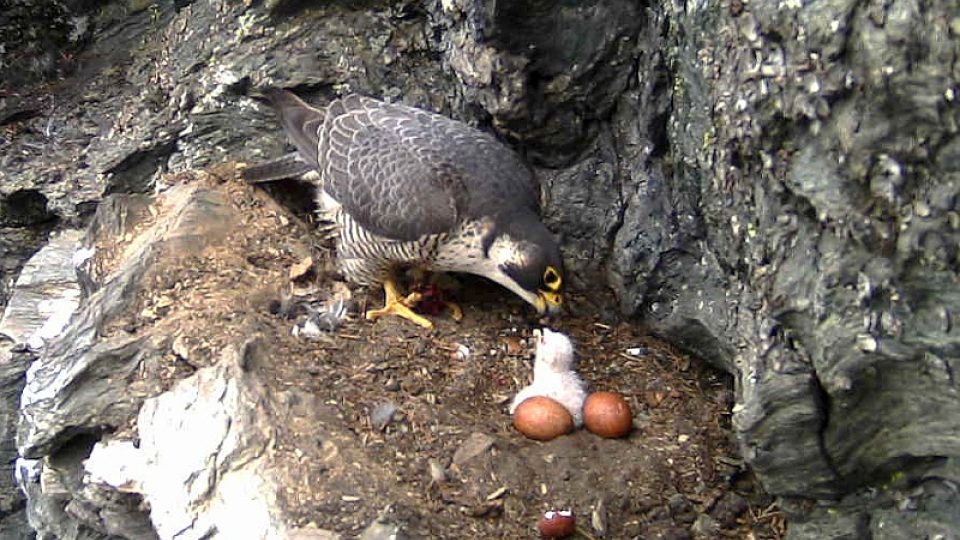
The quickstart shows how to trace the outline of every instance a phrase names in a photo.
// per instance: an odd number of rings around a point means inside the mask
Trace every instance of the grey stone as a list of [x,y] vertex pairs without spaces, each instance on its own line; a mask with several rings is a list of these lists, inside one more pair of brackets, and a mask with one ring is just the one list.
[[707,537],[713,537],[717,532],[719,528],[717,521],[707,514],[699,514],[691,527],[691,532],[695,533],[695,534]]
[[392,421],[398,409],[395,403],[389,402],[384,402],[374,406],[370,413],[370,422],[372,427],[378,431],[383,431]]
[[452,458],[452,464],[456,466],[464,465],[471,460],[483,454],[493,446],[496,441],[494,437],[483,433],[475,432],[469,435],[457,449]]
[[378,518],[371,523],[359,536],[359,540],[401,540],[405,537],[401,533],[401,529],[399,525],[389,520],[389,518]]
[[[27,516],[41,537],[74,538],[98,538],[112,535],[128,538],[148,538],[154,534],[152,524],[139,508],[140,496],[91,487],[81,480],[81,462],[88,457],[100,433],[126,425],[137,412],[147,394],[128,385],[138,371],[163,359],[164,336],[117,334],[110,338],[100,337],[101,330],[125,310],[148,269],[164,249],[188,250],[216,237],[215,229],[229,226],[230,218],[216,211],[216,197],[202,190],[182,188],[169,190],[169,222],[145,231],[146,238],[114,272],[102,272],[103,254],[93,254],[80,265],[85,294],[81,307],[59,335],[44,336],[47,342],[27,371],[22,395],[16,441],[20,457],[36,459],[29,467],[37,471],[39,482],[30,481],[31,475],[20,475],[21,488],[27,493]],[[138,200],[128,198],[129,203],[104,204],[91,229],[90,245],[105,245],[96,234],[104,231],[122,237],[141,224],[134,216],[146,217]],[[54,242],[53,251],[44,249],[34,259],[44,272],[23,273],[21,283],[25,288],[34,286],[31,276],[48,275],[62,267],[61,273],[76,275],[74,254],[76,233],[68,237],[69,250]],[[62,287],[46,287],[37,294],[47,293],[58,299]],[[202,226],[204,219],[209,219],[216,225]],[[118,222],[115,214],[126,216]],[[78,289],[75,279],[71,290]],[[18,287],[13,298],[22,292]]]
[[[280,538],[339,538],[337,534],[318,527],[298,527],[280,499],[296,487],[318,494],[331,481],[331,492],[348,487],[352,497],[394,496],[378,480],[381,470],[353,467],[359,460],[354,436],[322,428],[338,416],[314,396],[298,391],[270,391],[258,371],[268,354],[250,335],[215,358],[204,357],[160,329],[161,303],[147,301],[131,311],[131,304],[177,284],[163,281],[166,269],[212,248],[241,219],[238,208],[225,202],[223,189],[191,184],[167,188],[152,204],[142,195],[114,195],[101,205],[84,242],[98,249],[80,265],[81,305],[64,330],[36,352],[4,342],[0,380],[0,412],[12,420],[19,400],[19,419],[2,425],[17,428],[15,453],[12,433],[7,433],[0,448],[16,466],[18,487],[0,491],[0,502],[10,515],[1,525],[12,531],[27,520],[40,538],[74,539],[247,537]],[[187,361],[211,365],[178,374],[172,388],[161,380]],[[62,258],[71,259],[70,250],[59,250]],[[47,260],[54,268],[63,261]],[[308,470],[312,481],[303,483]]]

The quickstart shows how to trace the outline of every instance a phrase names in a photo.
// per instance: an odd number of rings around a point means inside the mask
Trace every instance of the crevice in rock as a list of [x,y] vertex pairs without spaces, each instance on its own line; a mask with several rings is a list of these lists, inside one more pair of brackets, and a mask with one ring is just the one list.
[[109,176],[103,195],[107,195],[115,193],[148,193],[153,189],[156,174],[163,171],[166,167],[166,162],[176,149],[178,139],[174,138],[157,144],[150,148],[136,151],[128,155],[121,161],[104,172]]
[[[342,95],[334,85],[325,83],[315,84],[317,83],[306,83],[304,84],[298,84],[288,88],[287,89],[295,93],[302,99],[308,103],[318,106],[326,104]],[[290,148],[294,148],[291,144]]]
[[84,430],[68,436],[68,438],[50,453],[50,461],[52,466],[60,467],[79,464],[90,455],[94,445],[101,439],[101,434]]
[[824,462],[837,481],[842,481],[843,476],[826,447],[826,432],[830,424],[830,397],[823,386],[815,370],[811,369],[810,374],[810,378],[812,390],[811,393],[820,416],[820,423],[817,434],[817,441],[819,452]]
[[174,6],[176,11],[178,12],[184,8],[194,3],[196,0],[174,0]]
[[292,211],[295,215],[309,222],[313,220],[317,210],[316,195],[316,186],[309,182],[297,179],[286,179],[268,183],[262,186],[266,192],[278,202]]
[[856,525],[856,530],[857,538],[860,538],[864,540],[873,540],[873,536],[871,532],[871,517],[869,513],[863,512],[860,515]]
[[225,93],[235,96],[243,96],[248,94],[252,85],[251,78],[247,76],[248,77],[242,77],[234,83],[226,86]]
[[42,113],[39,108],[16,104],[0,111],[0,126],[26,121],[38,116]]
[[31,227],[56,221],[58,216],[49,210],[47,197],[37,189],[20,189],[0,200],[0,220],[4,225],[16,227]]
[[[257,2],[267,4],[270,8],[271,15],[278,17],[289,17],[300,13],[317,9],[317,3],[310,0],[278,0],[274,2]],[[333,0],[324,3],[332,4],[349,11],[362,11],[374,8],[382,4],[377,0]]]

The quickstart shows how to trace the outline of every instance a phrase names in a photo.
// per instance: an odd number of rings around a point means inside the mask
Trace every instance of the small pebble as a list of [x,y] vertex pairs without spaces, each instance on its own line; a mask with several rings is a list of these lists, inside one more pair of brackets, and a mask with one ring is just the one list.
[[494,437],[478,432],[474,432],[467,438],[455,452],[453,458],[454,465],[461,465],[482,454],[492,447],[495,441]]
[[397,410],[397,406],[390,402],[385,402],[376,406],[370,414],[370,421],[373,428],[379,431],[383,431],[391,422]]
[[691,531],[697,534],[707,537],[714,537],[719,530],[719,525],[716,520],[707,514],[699,514],[691,527]]
[[441,463],[435,458],[430,458],[428,461],[428,470],[432,483],[437,484],[445,482],[447,477],[445,469]]

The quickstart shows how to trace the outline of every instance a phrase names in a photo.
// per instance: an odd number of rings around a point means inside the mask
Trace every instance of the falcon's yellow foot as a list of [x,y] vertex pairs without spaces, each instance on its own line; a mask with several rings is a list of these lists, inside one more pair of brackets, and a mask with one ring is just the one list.
[[444,300],[444,303],[451,313],[451,317],[456,321],[461,321],[464,316],[462,308],[456,303],[449,301]]
[[420,326],[429,329],[433,328],[433,323],[426,318],[414,312],[410,307],[416,305],[423,296],[419,293],[415,292],[410,294],[405,297],[401,296],[392,277],[384,282],[385,300],[385,305],[382,309],[368,310],[366,313],[366,319],[370,320],[374,320],[387,315],[396,315],[411,321]]

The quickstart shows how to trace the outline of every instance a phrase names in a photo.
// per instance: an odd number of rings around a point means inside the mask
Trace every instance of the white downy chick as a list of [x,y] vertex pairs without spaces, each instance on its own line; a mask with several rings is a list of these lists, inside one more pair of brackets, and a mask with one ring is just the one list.
[[511,403],[509,410],[511,415],[523,401],[534,396],[543,396],[551,398],[563,405],[571,415],[577,428],[583,425],[582,409],[586,394],[585,385],[573,368],[575,359],[573,344],[566,335],[545,328],[541,331],[536,333],[536,354],[534,364],[534,379],[532,383],[520,390]]

